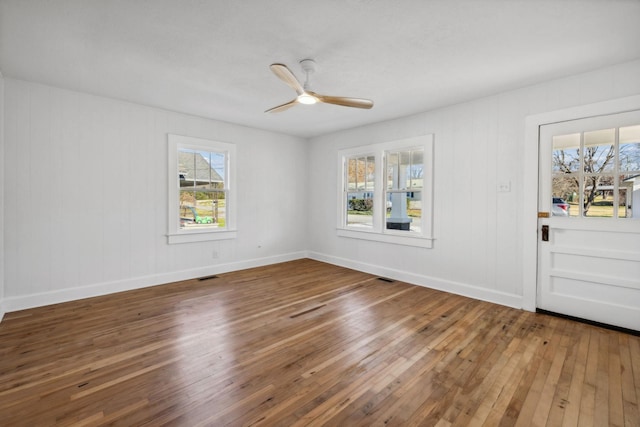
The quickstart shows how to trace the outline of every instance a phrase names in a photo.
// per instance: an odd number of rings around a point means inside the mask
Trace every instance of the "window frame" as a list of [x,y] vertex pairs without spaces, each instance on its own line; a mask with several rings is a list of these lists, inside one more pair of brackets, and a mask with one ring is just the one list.
[[[235,216],[236,208],[235,181],[235,169],[236,149],[234,144],[205,139],[173,134],[168,134],[168,227],[167,238],[168,244],[186,243],[219,240],[234,239],[237,235]],[[178,161],[178,153],[180,149],[187,149],[210,152],[225,153],[225,175],[224,179],[225,201],[225,228],[216,227],[192,229],[183,229],[179,227],[180,217],[178,208],[180,197],[180,185]]]
[[[337,235],[343,237],[382,242],[401,245],[426,248],[432,248],[434,239],[433,234],[433,157],[434,135],[428,134],[415,137],[339,150],[338,155],[338,166]],[[386,169],[386,152],[391,151],[404,151],[423,149],[423,186],[421,190],[422,204],[421,231],[395,230],[386,228],[386,187],[385,183]],[[374,155],[375,163],[373,217],[373,226],[368,229],[362,229],[347,225],[347,199],[346,195],[349,191],[347,187],[348,159],[356,157],[366,157]]]

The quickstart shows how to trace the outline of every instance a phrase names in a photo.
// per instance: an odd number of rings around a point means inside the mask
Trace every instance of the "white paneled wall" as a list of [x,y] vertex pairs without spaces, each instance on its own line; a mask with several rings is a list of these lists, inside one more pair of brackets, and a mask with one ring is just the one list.
[[4,166],[4,79],[1,72],[0,74],[0,321],[1,321],[5,312],[4,297],[4,171],[5,167]]
[[[523,265],[536,251],[524,247],[523,194],[525,179],[525,118],[531,115],[640,93],[640,60],[423,113],[306,140],[216,121],[10,79],[0,85],[4,126],[0,161],[4,155],[0,195],[0,219],[4,269],[0,284],[0,312],[41,305],[297,258],[310,254],[313,258],[511,306],[523,306]],[[435,134],[434,249],[425,249],[336,237],[337,150],[426,134]],[[167,245],[167,132],[238,144],[238,237],[234,240],[174,245]],[[510,192],[497,191],[500,185],[510,186]]]
[[[525,119],[528,115],[633,95],[640,94],[640,60],[615,66],[408,117],[314,138],[310,141],[308,157],[313,160],[309,186],[319,192],[311,199],[309,239],[308,247],[312,257],[354,268],[517,307],[522,307],[523,285],[522,273],[524,249],[523,244],[523,168],[526,162],[537,160],[524,158]],[[344,148],[395,140],[427,133],[435,134],[434,249],[420,249],[340,237],[336,235],[337,150]],[[500,184],[510,185],[510,192],[497,191]]]
[[[5,250],[4,295],[6,311],[39,305],[297,258],[304,256],[307,219],[299,213],[306,190],[305,180],[292,177],[306,177],[306,145],[303,139],[20,81],[5,78],[5,95],[4,236]],[[167,245],[167,132],[237,144],[237,191],[241,194],[238,205],[238,236],[236,240]]]

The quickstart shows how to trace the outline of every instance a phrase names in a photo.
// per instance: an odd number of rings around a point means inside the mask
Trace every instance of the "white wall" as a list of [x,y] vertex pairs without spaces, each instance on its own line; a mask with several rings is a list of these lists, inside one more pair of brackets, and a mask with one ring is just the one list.
[[[305,181],[296,178],[306,176],[305,140],[293,137],[11,79],[5,79],[5,156],[7,160],[4,169],[4,303],[7,311],[259,265],[303,257],[306,246],[306,217],[300,214],[307,188]],[[238,236],[235,240],[167,245],[167,132],[237,144],[238,190]]]
[[[310,142],[307,162],[315,166],[310,170],[309,187],[317,191],[310,201],[309,249],[311,257],[357,269],[516,307],[523,307],[523,269],[524,257],[535,256],[535,251],[523,247],[523,237],[527,230],[523,221],[523,189],[525,164],[532,159],[525,158],[525,119],[528,115],[632,95],[640,94],[640,60],[570,77],[416,115],[314,138]],[[419,249],[336,236],[337,151],[344,148],[394,140],[429,133],[435,134],[434,249]],[[498,185],[508,183],[512,191],[498,193]]]
[[2,74],[0,71],[0,322],[5,314],[4,299],[4,219],[4,172],[6,168],[4,162],[4,79]]

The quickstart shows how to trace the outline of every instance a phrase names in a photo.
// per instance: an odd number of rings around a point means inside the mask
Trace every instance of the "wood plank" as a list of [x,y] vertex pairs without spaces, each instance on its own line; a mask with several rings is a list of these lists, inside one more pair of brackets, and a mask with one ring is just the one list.
[[578,427],[580,407],[583,390],[589,344],[590,334],[582,328],[577,325],[574,329],[579,337],[579,343],[573,345],[577,349],[575,356],[574,368],[570,378],[569,394],[566,403],[566,410],[562,422],[562,426],[568,426]]
[[622,377],[623,413],[624,413],[624,425],[629,426],[633,425],[633,420],[640,420],[640,412],[639,408],[640,398],[640,389],[634,382],[633,371],[631,357],[630,341],[628,335],[618,335],[621,357],[620,365]]
[[592,425],[640,426],[640,337],[483,302],[396,281],[391,283],[377,280],[375,276],[311,260],[300,260],[218,275],[216,279],[201,281],[197,279],[7,314],[0,324],[0,425],[22,426],[45,425],[243,425],[247,426],[304,425],[394,426],[539,425],[587,426]]

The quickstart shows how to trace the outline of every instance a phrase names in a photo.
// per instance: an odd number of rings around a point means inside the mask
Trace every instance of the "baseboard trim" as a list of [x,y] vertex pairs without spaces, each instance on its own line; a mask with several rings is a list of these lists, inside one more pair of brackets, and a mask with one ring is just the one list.
[[87,298],[164,284],[234,271],[263,266],[300,259],[307,257],[307,251],[300,251],[270,257],[258,258],[179,271],[168,273],[138,277],[124,280],[101,283],[75,288],[68,288],[54,291],[14,297],[6,297],[0,307],[0,321],[2,314],[25,309],[38,307]]
[[77,288],[68,288],[55,291],[27,295],[15,297],[6,297],[0,304],[0,322],[5,313],[120,292],[165,284],[185,280],[263,266],[305,258],[308,258],[327,263],[405,282],[472,298],[515,308],[523,308],[522,297],[497,291],[489,290],[472,285],[407,272],[381,266],[315,252],[300,251],[280,255],[246,260],[168,273],[138,277],[124,280],[101,283]]
[[468,284],[431,277],[380,266],[315,252],[309,252],[308,257],[315,260],[329,263],[335,265],[360,271],[375,275],[386,277],[425,287],[493,303],[514,308],[523,309],[523,300],[522,296],[487,289]]

